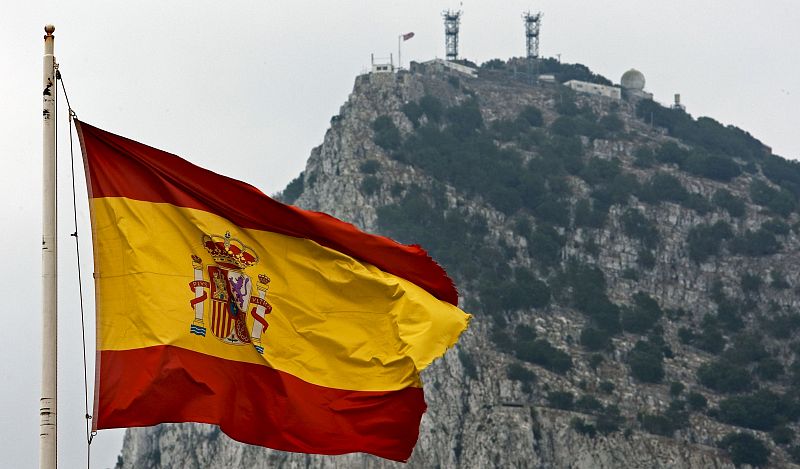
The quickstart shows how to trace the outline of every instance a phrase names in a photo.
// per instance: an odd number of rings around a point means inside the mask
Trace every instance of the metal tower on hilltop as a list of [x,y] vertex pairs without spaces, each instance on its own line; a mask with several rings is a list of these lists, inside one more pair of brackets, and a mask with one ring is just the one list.
[[525,27],[526,45],[527,69],[528,78],[533,84],[539,72],[538,68],[539,64],[539,39],[542,15],[541,12],[532,13],[529,11],[523,13],[522,17],[524,21]]
[[445,26],[446,52],[446,59],[449,61],[455,61],[458,57],[458,39],[461,11],[446,10],[442,14]]
[[524,12],[522,16],[525,24],[526,45],[527,59],[539,59],[539,38],[542,14],[541,12],[533,13],[529,12]]

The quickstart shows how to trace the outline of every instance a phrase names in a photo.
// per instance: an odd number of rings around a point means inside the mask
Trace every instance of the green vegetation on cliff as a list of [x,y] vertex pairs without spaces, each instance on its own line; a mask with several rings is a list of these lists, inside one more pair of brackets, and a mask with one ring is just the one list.
[[[466,297],[465,308],[488,320],[490,341],[504,356],[504,376],[518,384],[529,399],[585,415],[572,419],[572,428],[590,437],[601,433],[600,428],[633,428],[672,437],[690,424],[689,415],[750,429],[773,431],[784,446],[797,443],[791,429],[800,422],[794,412],[800,391],[800,345],[793,341],[800,330],[800,315],[786,305],[796,278],[790,271],[770,263],[796,245],[800,166],[767,154],[765,146],[744,131],[644,100],[634,106],[589,99],[554,84],[550,98],[497,107],[465,79],[446,83],[448,92],[437,92],[403,103],[401,111],[379,116],[370,124],[381,158],[368,157],[359,166],[362,194],[376,204],[379,231],[400,241],[418,243],[447,268]],[[667,397],[670,406],[640,411],[638,419],[604,416],[602,399],[618,399],[621,386],[605,379],[619,369],[630,381]],[[425,176],[416,184],[381,180],[382,171],[407,167]],[[733,454],[751,443],[731,437],[722,446]],[[481,68],[490,75],[508,71],[508,64],[486,63]],[[684,354],[696,357],[689,372],[676,373]],[[542,319],[545,329],[557,327],[558,333],[536,334],[532,318]],[[603,83],[575,68],[558,70],[563,74]],[[692,290],[692,304],[684,304],[676,288]],[[469,379],[481,376],[470,367]]]

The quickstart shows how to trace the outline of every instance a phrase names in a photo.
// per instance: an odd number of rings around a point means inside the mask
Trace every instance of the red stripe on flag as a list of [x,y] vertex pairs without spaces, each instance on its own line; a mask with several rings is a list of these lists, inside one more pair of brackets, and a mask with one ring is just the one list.
[[76,121],[84,155],[90,197],[124,197],[142,201],[168,203],[178,206],[206,211],[226,218],[239,227],[263,230],[300,238],[307,238],[405,279],[425,289],[438,299],[457,305],[458,297],[454,284],[443,269],[420,247],[403,245],[385,237],[364,233],[352,225],[320,212],[307,211],[275,201],[251,185],[198,167],[177,156]]
[[407,461],[417,440],[420,420],[426,408],[422,389],[412,387],[388,392],[342,390],[313,385],[286,373],[265,366],[222,359],[171,346],[157,346],[139,349],[99,352],[103,371],[99,375],[96,412],[93,421],[96,429],[148,426],[169,422],[194,422],[216,424],[230,437],[241,442],[287,451],[326,454],[365,452],[396,461]]

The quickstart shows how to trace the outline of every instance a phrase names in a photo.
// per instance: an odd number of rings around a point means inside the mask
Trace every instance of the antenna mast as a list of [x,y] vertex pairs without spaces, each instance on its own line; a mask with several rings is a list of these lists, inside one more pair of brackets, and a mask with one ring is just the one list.
[[524,12],[522,16],[525,24],[526,46],[527,59],[539,59],[539,38],[542,14],[541,12],[533,13],[529,12]]
[[540,12],[532,13],[529,11],[523,13],[522,17],[525,25],[526,47],[526,53],[528,73],[529,79],[532,84],[538,74],[539,54],[539,41],[542,13]]
[[459,9],[458,11],[447,10],[442,13],[445,26],[446,52],[446,59],[449,61],[454,61],[458,59],[458,39],[460,19],[462,13]]

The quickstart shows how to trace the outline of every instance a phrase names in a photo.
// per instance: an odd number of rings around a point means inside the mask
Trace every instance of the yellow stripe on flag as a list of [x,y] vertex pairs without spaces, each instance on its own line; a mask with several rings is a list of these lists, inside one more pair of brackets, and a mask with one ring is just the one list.
[[[273,367],[313,384],[339,389],[385,391],[420,385],[418,373],[457,341],[456,331],[461,332],[471,317],[410,282],[311,241],[263,231],[239,228],[224,218],[201,210],[114,197],[92,199],[93,229],[97,277],[98,350],[127,350],[167,344],[222,358]],[[266,299],[274,309],[266,317],[269,327],[262,337],[263,356],[251,345],[236,346],[222,343],[211,332],[211,300],[205,300],[206,337],[189,333],[195,315],[190,303],[196,294],[187,286],[195,279],[191,255],[202,258],[204,280],[209,280],[207,267],[216,265],[202,243],[202,235],[221,235],[228,232],[259,255],[259,263],[243,270],[253,282],[253,296],[259,296],[255,286],[261,273],[271,278]],[[247,310],[247,326],[250,331],[254,321],[250,314]]]

